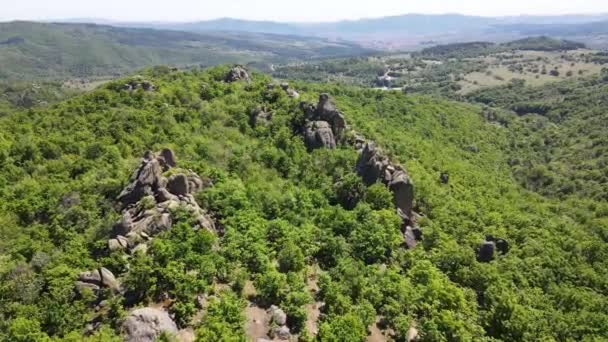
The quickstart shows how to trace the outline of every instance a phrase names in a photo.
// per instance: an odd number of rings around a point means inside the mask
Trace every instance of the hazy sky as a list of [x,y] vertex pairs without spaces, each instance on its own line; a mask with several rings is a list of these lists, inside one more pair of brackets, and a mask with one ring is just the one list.
[[246,0],[67,0],[0,0],[0,20],[27,19],[102,18],[118,20],[136,20],[185,21],[229,17],[248,19],[290,21],[326,21],[414,13],[459,13],[489,16],[531,14],[604,13],[608,12],[608,0],[426,0]]

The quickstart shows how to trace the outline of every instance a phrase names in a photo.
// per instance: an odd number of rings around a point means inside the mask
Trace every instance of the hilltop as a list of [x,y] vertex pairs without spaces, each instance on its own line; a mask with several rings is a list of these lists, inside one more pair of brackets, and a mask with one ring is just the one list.
[[[501,111],[439,98],[344,85],[297,82],[277,84],[267,75],[224,66],[184,71],[162,66],[109,82],[94,90],[42,108],[8,110],[0,119],[0,321],[0,339],[113,341],[145,334],[177,334],[182,340],[194,334],[202,341],[235,340],[258,337],[298,337],[304,341],[364,341],[369,334],[390,335],[399,340],[450,341],[606,340],[608,286],[606,201],[583,190],[553,196],[521,185],[519,175],[512,168],[512,155],[530,150],[513,143],[521,132],[500,117]],[[509,107],[510,95],[495,96],[494,106]],[[601,90],[606,79],[597,78],[595,85]],[[559,88],[546,91],[558,98]],[[548,111],[553,120],[559,111]],[[569,177],[587,177],[576,172]]]

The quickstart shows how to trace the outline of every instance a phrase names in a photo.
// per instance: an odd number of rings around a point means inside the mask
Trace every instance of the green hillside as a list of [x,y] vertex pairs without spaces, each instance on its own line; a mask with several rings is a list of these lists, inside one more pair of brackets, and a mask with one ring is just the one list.
[[59,24],[24,22],[0,23],[0,79],[27,79],[84,77],[119,75],[142,67],[163,64],[169,64],[178,66],[199,65],[207,66],[228,62],[248,63],[253,62],[272,63],[323,57],[357,55],[369,51],[354,44],[328,41],[324,39],[251,33],[203,33],[199,34],[176,31],[116,27],[88,24]]
[[[169,311],[182,334],[190,326],[200,341],[243,341],[253,336],[252,314],[276,304],[286,315],[286,323],[274,318],[270,330],[280,326],[303,341],[363,341],[373,330],[392,331],[394,339],[402,341],[416,329],[420,341],[600,341],[608,338],[608,294],[608,206],[605,201],[578,198],[554,200],[522,188],[510,170],[512,128],[486,122],[482,107],[426,97],[346,86],[299,83],[290,84],[302,97],[293,99],[267,76],[255,73],[250,81],[224,82],[244,76],[237,72],[227,78],[228,66],[184,72],[159,67],[135,77],[113,81],[92,92],[69,99],[44,109],[13,110],[0,117],[0,302],[0,341],[118,341],[135,307],[152,306]],[[359,153],[352,147],[352,131],[332,149],[307,149],[301,134],[306,114],[299,101],[315,103],[323,91],[330,94],[351,128],[377,142],[393,163],[404,165],[414,183],[414,220],[424,234],[415,248],[406,249],[390,191],[381,183],[366,186],[354,170]],[[163,172],[170,182],[197,173],[206,185],[184,205],[171,209],[172,229],[160,232],[133,248],[109,250],[109,239],[130,220],[138,221],[142,216],[124,216],[129,209],[155,221],[159,197],[144,197],[132,207],[121,207],[130,176],[138,165],[153,165],[159,160],[144,151],[157,151],[173,149],[177,165]],[[482,263],[477,250],[487,234],[507,240],[510,250]],[[90,282],[87,289],[78,273],[104,267],[115,275],[120,286],[103,281],[103,288]],[[215,226],[196,230],[204,216],[192,216],[198,204],[207,211]],[[174,164],[168,156],[162,163]],[[132,177],[146,176],[142,170]]]
[[594,77],[548,84],[542,87],[527,87],[516,82],[508,86],[486,89],[468,95],[469,100],[512,111],[513,115],[494,110],[488,111],[490,118],[508,126],[513,133],[510,144],[513,148],[509,163],[513,166],[515,174],[524,186],[548,196],[562,198],[574,195],[584,198],[592,198],[604,201],[608,200],[608,142],[606,126],[608,101],[608,75],[605,71],[601,75]]

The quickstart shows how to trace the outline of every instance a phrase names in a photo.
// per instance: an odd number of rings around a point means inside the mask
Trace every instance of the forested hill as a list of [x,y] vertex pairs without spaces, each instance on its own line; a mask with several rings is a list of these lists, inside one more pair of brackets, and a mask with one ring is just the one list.
[[251,62],[272,63],[323,57],[360,55],[370,51],[353,43],[331,42],[322,38],[301,37],[256,33],[196,33],[154,29],[126,28],[89,24],[61,24],[26,22],[0,23],[0,79],[26,79],[110,76],[130,72],[143,67],[161,64],[170,64],[178,66],[199,65],[209,66],[229,62],[247,63]]
[[525,187],[547,196],[562,198],[575,195],[583,199],[591,198],[602,201],[608,201],[608,133],[605,123],[608,118],[608,70],[604,70],[600,75],[582,79],[550,83],[540,87],[525,86],[522,82],[514,81],[509,85],[476,91],[466,96],[469,100],[512,111],[512,115],[501,115],[500,112],[488,111],[491,120],[499,121],[510,127],[513,148],[510,162],[517,177]]
[[605,201],[545,198],[518,185],[508,163],[513,149],[510,127],[486,122],[481,107],[397,92],[384,92],[341,85],[301,83],[275,85],[268,76],[222,66],[204,70],[178,71],[159,66],[138,76],[113,81],[96,90],[41,109],[11,110],[0,119],[0,341],[106,341],[175,335],[181,340],[240,341],[257,337],[298,337],[303,341],[365,341],[367,335],[391,333],[396,340],[445,341],[598,341],[608,339],[608,257],[608,206]]

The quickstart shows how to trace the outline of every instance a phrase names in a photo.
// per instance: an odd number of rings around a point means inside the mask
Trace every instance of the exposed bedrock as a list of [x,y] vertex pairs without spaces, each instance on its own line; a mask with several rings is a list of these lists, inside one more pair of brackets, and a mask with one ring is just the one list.
[[[215,225],[208,213],[199,206],[193,194],[202,190],[209,185],[191,170],[183,171],[172,169],[177,165],[175,155],[170,149],[164,149],[157,154],[146,152],[127,185],[117,199],[122,209],[122,217],[114,226],[115,238],[108,240],[108,248],[113,251],[119,250],[130,251],[134,249],[139,245],[146,242],[155,235],[171,228],[174,220],[173,215],[173,210],[182,207],[194,217],[195,229],[206,229],[210,231],[215,231]],[[162,174],[168,171],[174,173],[167,178]]]

